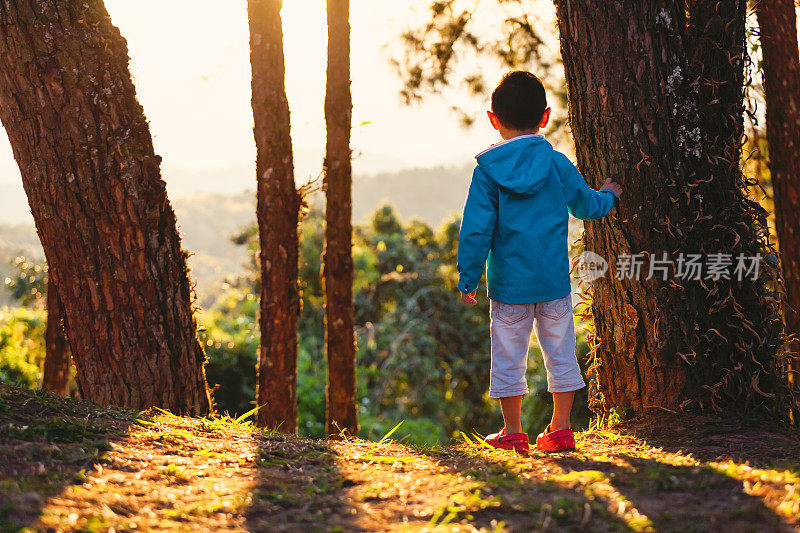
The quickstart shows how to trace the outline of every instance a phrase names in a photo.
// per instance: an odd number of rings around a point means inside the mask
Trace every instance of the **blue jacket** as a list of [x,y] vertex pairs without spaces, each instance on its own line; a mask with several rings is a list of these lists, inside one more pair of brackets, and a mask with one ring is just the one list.
[[576,168],[565,155],[555,150],[543,136],[537,134],[516,137],[493,146],[478,155],[461,223],[458,252],[459,289],[463,292],[475,292],[486,264],[488,295],[492,300],[513,304],[533,303],[552,300],[566,296],[571,292],[568,251],[568,212],[578,219],[593,220],[605,216],[615,204],[617,196],[609,190],[596,191],[590,188]]

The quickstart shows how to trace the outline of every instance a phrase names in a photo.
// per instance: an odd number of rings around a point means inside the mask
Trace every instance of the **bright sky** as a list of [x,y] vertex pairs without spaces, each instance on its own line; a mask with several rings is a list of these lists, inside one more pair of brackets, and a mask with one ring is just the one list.
[[[163,157],[163,173],[171,193],[184,194],[193,190],[192,173],[238,166],[240,171],[219,189],[231,188],[233,193],[252,185],[255,153],[250,102],[250,75],[246,0],[105,0],[112,19],[129,42],[132,70],[140,100],[149,119],[157,152]],[[408,6],[416,6],[421,13],[429,0],[407,2],[371,0],[351,1],[352,49],[354,168],[357,174],[404,168],[469,163],[475,153],[496,140],[494,132],[483,126],[462,130],[444,97],[432,97],[419,108],[401,107],[398,92],[401,84],[389,64],[385,45],[421,14]],[[326,23],[325,0],[287,0],[283,9],[288,96],[290,100],[298,182],[321,170],[325,134],[323,108],[325,83]],[[19,185],[20,179],[5,135],[0,136],[0,184]]]

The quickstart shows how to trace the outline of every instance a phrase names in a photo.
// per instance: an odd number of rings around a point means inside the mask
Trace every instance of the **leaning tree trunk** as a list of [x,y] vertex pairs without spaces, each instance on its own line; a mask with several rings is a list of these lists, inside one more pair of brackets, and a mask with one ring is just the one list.
[[48,275],[47,294],[47,319],[45,337],[46,350],[44,363],[42,387],[47,390],[66,397],[69,393],[69,386],[71,359],[66,334],[66,328],[63,322],[63,307],[52,279]]
[[352,241],[351,162],[350,142],[352,99],[350,88],[350,45],[349,0],[327,0],[328,26],[328,56],[325,110],[327,133],[324,186],[326,193],[326,242],[323,260],[323,276],[326,316],[326,354],[328,365],[327,411],[326,429],[329,436],[337,436],[343,432],[354,436],[358,430],[355,397],[355,348],[352,285],[353,281]]
[[[741,192],[746,185],[737,164],[742,128],[745,0],[718,3],[714,0],[691,1],[691,22],[687,20],[684,0],[650,1],[556,0],[570,107],[570,117],[579,166],[590,184],[598,187],[607,176],[620,180],[626,192],[615,215],[585,225],[585,246],[609,260],[611,274],[592,283],[591,317],[595,320],[592,407],[599,412],[613,408],[643,413],[654,408],[673,409],[693,405],[709,408],[758,408],[783,415],[786,400],[780,361],[776,354],[782,344],[780,318],[773,291],[775,273],[769,262],[757,261],[760,271],[737,282],[734,273],[738,254],[743,254],[742,265],[752,266],[747,257],[767,254],[764,213]],[[698,279],[686,274],[688,254],[701,254],[703,263],[731,261],[731,279],[709,279],[707,267]],[[651,266],[659,267],[666,253],[667,277],[657,268],[648,280]],[[635,275],[636,263],[643,263],[641,280]]]
[[[763,76],[766,99],[767,140],[769,147],[769,165],[775,205],[775,220],[788,305],[784,312],[787,329],[790,334],[800,336],[800,59],[798,50],[797,23],[794,2],[790,0],[761,0],[756,3],[763,63]],[[792,344],[796,357],[794,363],[794,383],[800,383],[800,346],[800,341]]]
[[297,348],[297,325],[299,313],[298,272],[298,234],[299,198],[294,181],[289,108],[284,86],[284,58],[280,0],[248,0],[252,78],[252,105],[255,123],[254,131],[257,150],[257,213],[260,243],[261,285],[260,321],[261,337],[258,362],[257,405],[262,406],[256,418],[259,425],[290,433],[297,432],[296,368]]
[[101,0],[62,2],[21,0],[0,4],[0,117],[9,135],[35,222],[70,329],[70,340],[79,388],[84,398],[105,405],[111,404],[140,409],[155,405],[185,414],[208,413],[210,402],[204,374],[204,353],[197,339],[185,253],[181,249],[174,213],[168,200],[146,120],[129,73],[126,42],[112,22]]

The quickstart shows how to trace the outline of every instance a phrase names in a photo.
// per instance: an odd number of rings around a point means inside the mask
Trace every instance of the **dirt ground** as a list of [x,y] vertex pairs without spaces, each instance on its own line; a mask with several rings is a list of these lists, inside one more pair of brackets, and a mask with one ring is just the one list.
[[577,451],[549,454],[534,451],[527,457],[484,448],[473,436],[455,446],[420,448],[388,442],[310,440],[260,432],[248,422],[226,418],[202,419],[177,417],[157,410],[139,413],[62,400],[50,394],[0,387],[0,531],[173,531],[457,531],[800,531],[800,434],[793,430],[744,427],[739,421],[666,413],[656,419],[634,420],[579,433]]

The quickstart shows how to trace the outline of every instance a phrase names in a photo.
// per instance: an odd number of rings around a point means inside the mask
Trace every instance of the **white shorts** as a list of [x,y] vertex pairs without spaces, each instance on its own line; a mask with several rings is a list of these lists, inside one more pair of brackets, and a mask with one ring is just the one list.
[[585,386],[575,354],[575,336],[571,294],[556,300],[527,304],[513,304],[491,301],[491,358],[490,397],[497,398],[528,394],[526,375],[528,352],[532,330],[534,330],[543,355],[549,392],[564,392],[576,390]]

